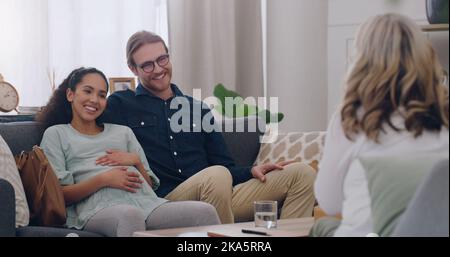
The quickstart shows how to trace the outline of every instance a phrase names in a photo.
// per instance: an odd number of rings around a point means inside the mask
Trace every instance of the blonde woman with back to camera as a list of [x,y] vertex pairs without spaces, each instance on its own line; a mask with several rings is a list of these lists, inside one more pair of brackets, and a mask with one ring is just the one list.
[[448,118],[449,114],[448,99],[448,90],[443,84],[443,70],[429,41],[418,26],[409,18],[396,14],[387,14],[374,17],[365,22],[360,28],[356,38],[356,55],[346,80],[345,96],[340,109],[333,117],[329,125],[323,158],[315,185],[315,192],[319,205],[329,215],[342,214],[342,221],[330,226],[328,230],[313,228],[312,236],[365,236],[371,233],[373,228],[367,180],[361,167],[353,167],[352,162],[362,156],[377,156],[408,155],[432,153],[448,153],[449,141]]

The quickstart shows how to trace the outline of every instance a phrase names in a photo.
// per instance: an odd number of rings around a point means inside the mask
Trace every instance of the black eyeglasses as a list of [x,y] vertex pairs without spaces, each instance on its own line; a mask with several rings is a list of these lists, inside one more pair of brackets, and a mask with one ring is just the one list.
[[164,54],[159,57],[154,61],[149,61],[142,63],[144,64],[139,65],[139,69],[140,67],[144,72],[149,73],[153,72],[155,68],[155,62],[161,67],[165,67],[169,62],[169,54]]

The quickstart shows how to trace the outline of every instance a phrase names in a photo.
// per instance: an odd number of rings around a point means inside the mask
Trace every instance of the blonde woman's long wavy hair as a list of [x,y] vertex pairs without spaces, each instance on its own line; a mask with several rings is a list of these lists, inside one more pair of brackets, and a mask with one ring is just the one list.
[[[342,125],[347,138],[352,140],[353,136],[361,132],[365,133],[368,138],[376,142],[385,123],[398,132],[400,128],[395,127],[391,121],[392,113],[397,112],[403,115],[405,128],[416,137],[420,136],[424,130],[439,131],[444,126],[448,129],[449,111],[448,89],[443,84],[444,73],[438,59],[429,41],[417,25],[407,17],[396,14],[386,14],[371,18],[361,26],[356,38],[356,54],[353,66],[349,71],[346,82],[346,91],[341,113]],[[361,108],[362,114],[358,112]]]

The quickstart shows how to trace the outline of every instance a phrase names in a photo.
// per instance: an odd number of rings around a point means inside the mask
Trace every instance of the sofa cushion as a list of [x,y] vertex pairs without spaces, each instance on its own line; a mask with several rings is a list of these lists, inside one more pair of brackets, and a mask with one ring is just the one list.
[[284,161],[296,161],[303,162],[310,165],[312,167],[317,171],[319,162],[322,157],[326,132],[321,132],[311,132],[305,133],[299,132],[295,132],[284,134],[279,134],[274,143],[264,143],[262,144],[258,155],[254,164],[257,165],[268,163],[276,163]]
[[7,144],[3,139],[2,135],[0,135],[0,178],[4,179],[10,183],[14,189],[15,193],[15,217],[16,222],[15,225],[16,227],[28,225],[30,216],[29,210],[26,197],[20,176],[13,156]]
[[359,160],[365,170],[368,184],[369,193],[371,200],[371,208],[373,227],[373,232],[383,237],[391,235],[397,223],[399,218],[408,205],[418,186],[423,179],[431,170],[434,165],[442,160],[448,159],[448,151],[447,155],[435,154],[424,154],[408,156],[403,155],[399,156],[379,157],[360,157]]

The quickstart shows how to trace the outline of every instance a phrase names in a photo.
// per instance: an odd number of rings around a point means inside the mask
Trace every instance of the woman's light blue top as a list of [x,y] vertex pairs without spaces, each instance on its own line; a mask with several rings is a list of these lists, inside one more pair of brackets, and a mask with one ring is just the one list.
[[53,126],[47,129],[44,134],[41,145],[62,186],[72,185],[86,180],[114,168],[96,165],[95,163],[98,158],[105,155],[107,150],[114,149],[126,152],[133,152],[138,153],[144,166],[153,182],[153,190],[148,184],[136,168],[132,166],[128,167],[128,171],[135,171],[144,182],[141,189],[137,189],[137,193],[132,193],[119,189],[108,187],[103,188],[81,201],[77,203],[67,207],[67,227],[72,228],[82,229],[93,215],[104,208],[122,204],[128,204],[142,209],[147,218],[155,208],[168,201],[157,196],[154,191],[159,185],[159,180],[149,167],[148,163],[143,150],[131,129],[125,126],[109,124],[104,124],[104,131],[99,134],[94,136],[84,135],[80,133],[69,124]]

